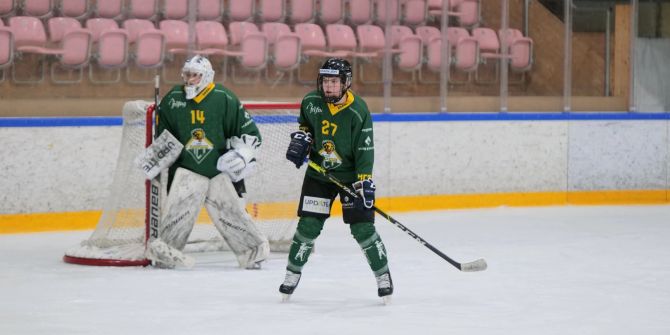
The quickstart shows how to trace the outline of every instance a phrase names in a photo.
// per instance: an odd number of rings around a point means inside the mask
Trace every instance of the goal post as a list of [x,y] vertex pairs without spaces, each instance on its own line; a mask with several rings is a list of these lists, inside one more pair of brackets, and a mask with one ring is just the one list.
[[[103,205],[102,214],[95,229],[89,238],[66,251],[63,260],[68,263],[107,266],[146,266],[150,262],[143,256],[150,231],[151,192],[156,192],[146,180],[144,173],[134,165],[134,159],[144,149],[147,140],[151,140],[153,115],[146,113],[150,101],[128,101],[123,108],[123,121],[120,146],[109,194]],[[294,165],[285,159],[285,152],[292,132],[296,130],[300,104],[286,103],[244,103],[245,107],[258,126],[263,140],[258,152],[258,167],[255,174],[245,179],[246,193],[245,197],[247,210],[261,230],[269,239],[272,251],[288,251],[297,222],[297,206],[305,167],[297,170]],[[203,209],[190,236],[185,252],[197,252],[227,250],[225,243]],[[161,199],[165,200],[166,182],[162,182]]]

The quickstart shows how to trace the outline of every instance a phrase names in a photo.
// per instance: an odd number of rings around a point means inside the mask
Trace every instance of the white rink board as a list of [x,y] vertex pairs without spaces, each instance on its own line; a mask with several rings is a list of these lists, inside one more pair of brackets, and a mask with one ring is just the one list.
[[[569,190],[655,190],[668,188],[668,121],[498,121],[452,122],[436,121],[432,122],[375,122],[376,161],[374,175],[380,196],[522,192],[557,192]],[[121,126],[97,127],[0,128],[1,152],[3,159],[0,163],[0,213],[61,212],[100,209],[111,181],[120,141]],[[275,194],[286,188],[287,183],[301,183],[303,171],[296,171],[295,179],[262,183],[263,188]]]

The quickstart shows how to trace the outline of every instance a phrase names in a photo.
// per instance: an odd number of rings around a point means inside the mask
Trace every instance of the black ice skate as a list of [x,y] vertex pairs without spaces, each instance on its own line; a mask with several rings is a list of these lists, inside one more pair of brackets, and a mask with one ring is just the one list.
[[383,274],[376,277],[377,284],[378,288],[378,296],[383,299],[384,304],[389,304],[391,296],[393,292],[393,285],[391,277],[390,272],[387,272]]
[[293,293],[299,282],[301,277],[301,273],[298,273],[287,270],[284,282],[280,285],[279,290],[282,295],[282,301],[288,301],[292,293]]

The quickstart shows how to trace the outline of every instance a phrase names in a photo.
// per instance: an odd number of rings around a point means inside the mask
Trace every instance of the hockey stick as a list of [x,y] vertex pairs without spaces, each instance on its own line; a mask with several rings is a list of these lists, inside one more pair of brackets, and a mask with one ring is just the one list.
[[[146,181],[146,206],[147,210],[146,217],[146,236],[145,241],[148,245],[149,240],[152,239],[158,238],[158,232],[160,219],[161,205],[161,174],[158,174],[155,178]],[[146,146],[148,147],[153,141],[156,126],[155,122],[158,111],[159,97],[159,89],[160,79],[159,75],[156,74],[154,84],[154,108],[153,113],[147,113],[146,122],[148,130],[146,134]]]
[[[484,271],[487,267],[487,263],[484,259],[480,259],[466,263],[461,263],[454,260],[433,246],[408,228],[374,205],[372,208],[390,222],[409,235],[418,242],[442,258],[461,271],[466,272]],[[314,162],[310,160],[308,162],[309,166],[327,178],[341,189],[354,198],[359,198],[359,195],[353,191],[326,170]]]

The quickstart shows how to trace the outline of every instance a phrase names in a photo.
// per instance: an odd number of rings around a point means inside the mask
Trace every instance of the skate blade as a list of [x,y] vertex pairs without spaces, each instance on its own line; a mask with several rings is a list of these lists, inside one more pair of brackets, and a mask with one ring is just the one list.
[[287,294],[281,293],[282,297],[282,301],[280,302],[284,303],[288,302],[290,300],[291,294]]
[[384,305],[390,305],[392,301],[391,297],[393,296],[390,295],[382,297],[382,301]]

